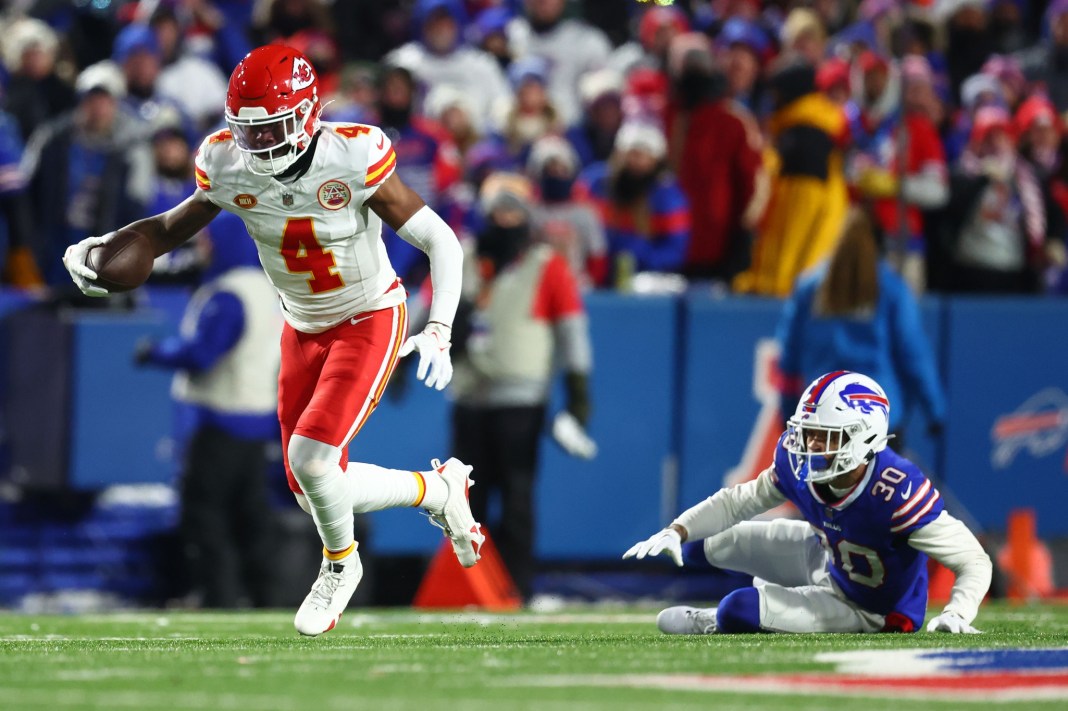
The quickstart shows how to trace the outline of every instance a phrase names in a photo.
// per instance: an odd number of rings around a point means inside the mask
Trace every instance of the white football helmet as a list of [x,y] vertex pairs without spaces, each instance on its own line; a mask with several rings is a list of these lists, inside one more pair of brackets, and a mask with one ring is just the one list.
[[[792,467],[796,478],[816,483],[827,482],[868,462],[885,447],[889,439],[889,402],[883,389],[872,378],[849,371],[835,371],[819,377],[805,390],[794,414],[788,421],[788,433],[785,446],[791,457]],[[814,441],[822,442],[822,448],[814,448]]]

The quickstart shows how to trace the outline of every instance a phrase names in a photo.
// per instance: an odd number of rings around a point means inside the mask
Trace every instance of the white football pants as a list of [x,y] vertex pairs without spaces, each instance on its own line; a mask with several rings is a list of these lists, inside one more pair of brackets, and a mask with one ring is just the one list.
[[829,558],[813,528],[806,521],[778,519],[771,521],[746,521],[704,541],[704,552],[711,565],[752,575],[760,596],[760,621],[762,628],[771,631],[801,633],[823,632],[830,633],[859,632],[868,633],[880,631],[884,625],[884,616],[863,610],[845,598],[833,584],[828,570]]

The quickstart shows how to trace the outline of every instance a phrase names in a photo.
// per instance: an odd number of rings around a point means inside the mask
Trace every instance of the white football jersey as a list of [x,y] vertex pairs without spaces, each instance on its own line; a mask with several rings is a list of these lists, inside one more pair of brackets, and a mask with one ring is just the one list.
[[324,331],[359,313],[403,304],[406,296],[389,261],[381,236],[381,219],[363,204],[394,171],[397,158],[389,140],[377,126],[323,122],[310,167],[298,180],[288,183],[250,172],[228,129],[208,136],[201,145],[195,160],[196,185],[212,203],[241,217],[257,247],[261,264],[280,296],[286,321],[295,329],[312,334]]

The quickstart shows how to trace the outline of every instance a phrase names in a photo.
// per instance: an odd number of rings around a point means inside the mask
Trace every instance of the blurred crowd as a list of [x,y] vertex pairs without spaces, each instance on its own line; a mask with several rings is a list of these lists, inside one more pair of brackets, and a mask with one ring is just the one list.
[[[67,245],[175,205],[194,190],[192,156],[203,135],[220,125],[229,71],[258,43],[285,42],[308,54],[319,71],[327,120],[373,123],[387,130],[399,155],[399,174],[466,239],[473,240],[487,227],[479,190],[494,172],[525,175],[537,235],[565,255],[583,288],[678,290],[693,282],[714,282],[739,293],[787,296],[800,275],[831,255],[851,204],[870,214],[880,250],[914,292],[1063,293],[1068,290],[1065,250],[1068,173],[1063,137],[1068,98],[1068,0],[779,0],[585,0],[12,0],[0,17],[0,261],[4,282],[15,287],[62,290],[71,287],[60,259]],[[193,245],[159,260],[153,280],[194,283],[203,266],[203,251]],[[399,274],[416,284],[428,273],[420,253],[389,233],[386,243]],[[210,230],[241,231],[240,221],[223,213]]]

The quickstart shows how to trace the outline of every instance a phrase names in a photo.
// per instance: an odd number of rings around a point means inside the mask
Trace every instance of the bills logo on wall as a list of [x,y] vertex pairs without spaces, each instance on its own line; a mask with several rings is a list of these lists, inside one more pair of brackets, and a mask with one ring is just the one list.
[[990,433],[992,443],[991,462],[994,469],[1004,469],[1010,466],[1021,451],[1025,451],[1035,458],[1041,458],[1061,449],[1068,440],[1068,396],[1059,387],[1048,387],[1031,396],[1013,412],[997,416]]

